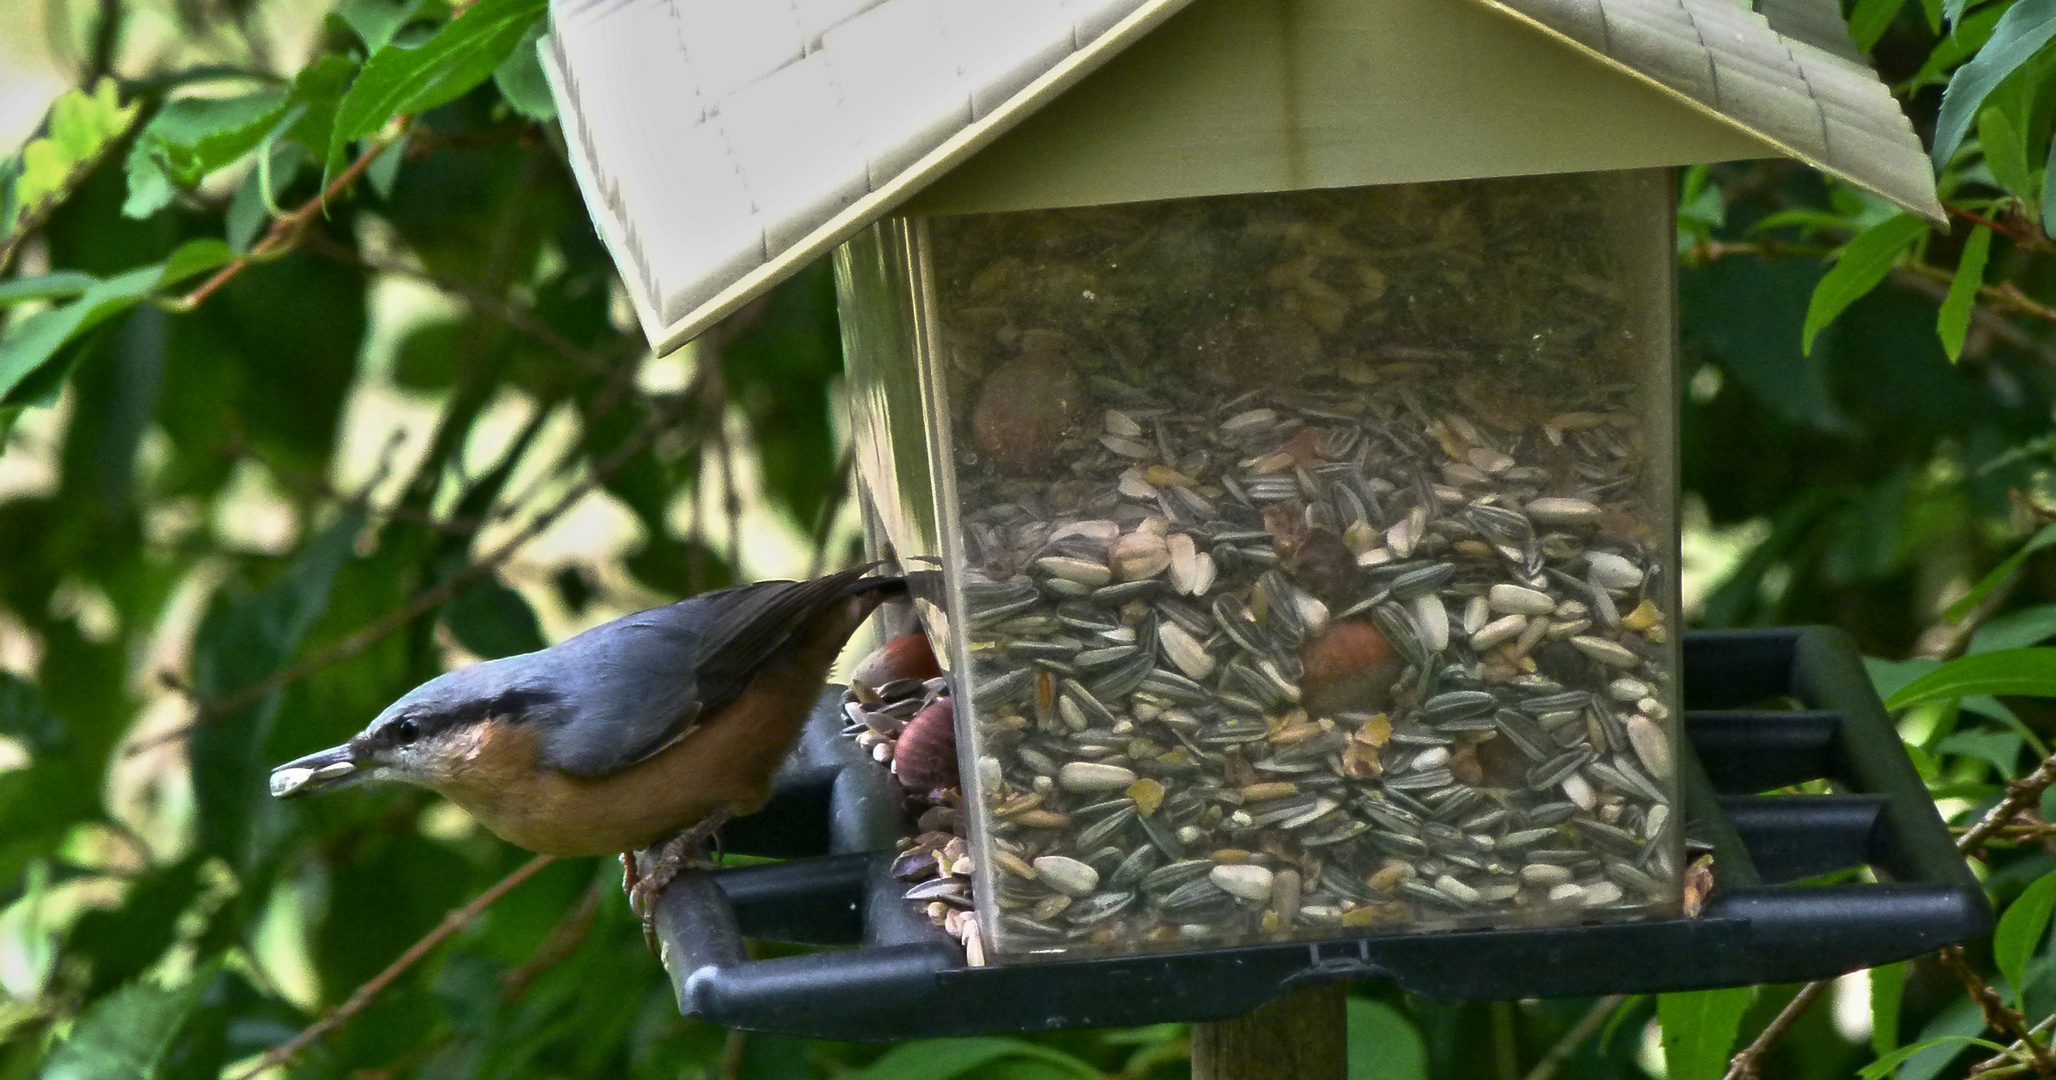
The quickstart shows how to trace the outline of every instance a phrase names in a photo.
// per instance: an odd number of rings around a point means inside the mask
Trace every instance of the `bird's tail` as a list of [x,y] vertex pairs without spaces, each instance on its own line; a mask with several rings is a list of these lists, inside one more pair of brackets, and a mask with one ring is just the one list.
[[850,568],[828,576],[846,581],[841,593],[846,596],[856,596],[877,594],[881,601],[899,599],[907,595],[911,575],[868,575],[873,570],[885,564],[881,560]]

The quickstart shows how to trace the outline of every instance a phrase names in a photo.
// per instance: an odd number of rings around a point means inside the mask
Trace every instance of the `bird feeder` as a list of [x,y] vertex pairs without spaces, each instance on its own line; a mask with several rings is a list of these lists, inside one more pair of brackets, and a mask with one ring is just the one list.
[[813,259],[834,253],[859,469],[882,549],[918,575],[920,620],[956,687],[958,742],[986,957],[1004,963],[1400,933],[1675,919],[1682,903],[1673,170],[1695,162],[1791,156],[1929,219],[1942,216],[1919,140],[1827,6],[1787,0],[1755,13],[1729,0],[815,0],[751,4],[557,2],[544,52],[581,184],[653,345],[674,349]]

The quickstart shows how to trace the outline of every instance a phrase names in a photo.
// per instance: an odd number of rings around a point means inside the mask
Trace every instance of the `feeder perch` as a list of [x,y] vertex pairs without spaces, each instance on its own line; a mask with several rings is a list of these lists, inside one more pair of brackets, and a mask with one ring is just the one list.
[[[870,839],[904,829],[896,796],[847,797],[824,823],[829,791],[862,789],[882,773],[840,734],[839,694],[824,697],[797,761],[769,806],[728,838],[731,850],[780,855],[793,861],[684,877],[662,898],[657,924],[683,1011],[724,1026],[838,1040],[870,1041],[1216,1019],[1244,1014],[1295,987],[1331,980],[1391,980],[1410,992],[1451,1000],[1650,993],[1818,979],[1901,960],[1990,932],[1992,916],[1981,888],[1958,855],[1868,680],[1853,644],[1839,631],[1811,628],[1687,633],[1683,647],[1686,706],[1679,784],[1686,831],[1711,846],[1718,885],[1698,917],[1448,934],[1394,934],[1189,952],[966,967],[961,949],[900,896],[907,887],[887,874],[893,854]],[[743,937],[844,948],[765,960],[748,960]],[[1835,794],[1763,794],[1817,780],[1830,781]],[[801,852],[791,838],[812,836],[820,846]],[[1869,867],[1874,884],[1846,871]]]
[[[660,910],[685,1009],[731,1024],[852,1039],[1227,1016],[1308,978],[1389,977],[1426,994],[1508,997],[1764,982],[1851,969],[1978,932],[1986,916],[1847,649],[1815,633],[1702,638],[1679,652],[1675,454],[1675,168],[1773,155],[1799,159],[1917,215],[1943,218],[1920,142],[1827,3],[1773,0],[1758,14],[1726,0],[862,0],[555,0],[543,53],[580,184],[653,347],[674,350],[817,257],[834,256],[858,465],[875,547],[914,576],[918,620],[951,678],[982,951],[994,966],[966,970],[852,840],[818,858],[680,883]],[[1687,838],[1713,844],[1722,893],[1697,919],[1683,910]],[[840,953],[747,964],[737,932],[863,944]],[[1687,716],[1680,683],[1699,701],[1730,706],[1790,691],[1825,712]],[[1777,883],[1859,862],[1897,884],[1792,890]],[[1756,792],[1824,776],[1851,793],[1753,802]]]

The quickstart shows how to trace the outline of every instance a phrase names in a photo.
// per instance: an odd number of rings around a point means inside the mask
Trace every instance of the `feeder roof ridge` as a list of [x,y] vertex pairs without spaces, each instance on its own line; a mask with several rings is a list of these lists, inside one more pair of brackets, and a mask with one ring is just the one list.
[[[654,349],[671,351],[895,209],[931,213],[1601,168],[1631,168],[1777,153],[1795,157],[1933,220],[1942,217],[1925,152],[1896,102],[1854,48],[1832,0],[1763,0],[1763,15],[1731,0],[550,0],[551,33],[539,46],[579,185]],[[1534,30],[1603,65],[1609,76],[1535,40]]]

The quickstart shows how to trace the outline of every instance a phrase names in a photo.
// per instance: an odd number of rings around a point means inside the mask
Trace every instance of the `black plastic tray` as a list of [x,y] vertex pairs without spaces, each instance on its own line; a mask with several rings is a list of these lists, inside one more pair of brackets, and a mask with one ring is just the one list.
[[[658,933],[683,1013],[735,1028],[844,1040],[877,1040],[1217,1019],[1245,1013],[1301,984],[1338,979],[1387,979],[1412,992],[1445,999],[1501,999],[1653,992],[1816,979],[1903,959],[1987,933],[1992,915],[1982,890],[1956,852],[1845,634],[1825,628],[1689,633],[1684,642],[1685,741],[1679,767],[1687,834],[1714,847],[1717,888],[1699,918],[1536,929],[1421,933],[968,968],[958,947],[926,920],[887,873],[893,844],[907,829],[892,782],[845,738],[834,694],[825,698],[771,805],[726,833],[726,850],[793,860],[681,877],[659,900]],[[744,937],[849,948],[752,961]],[[1866,864],[1886,883],[1804,886],[1792,882]],[[1815,779],[1830,779],[1841,793],[1815,796],[1758,794]],[[1742,707],[1793,701],[1800,711]]]

